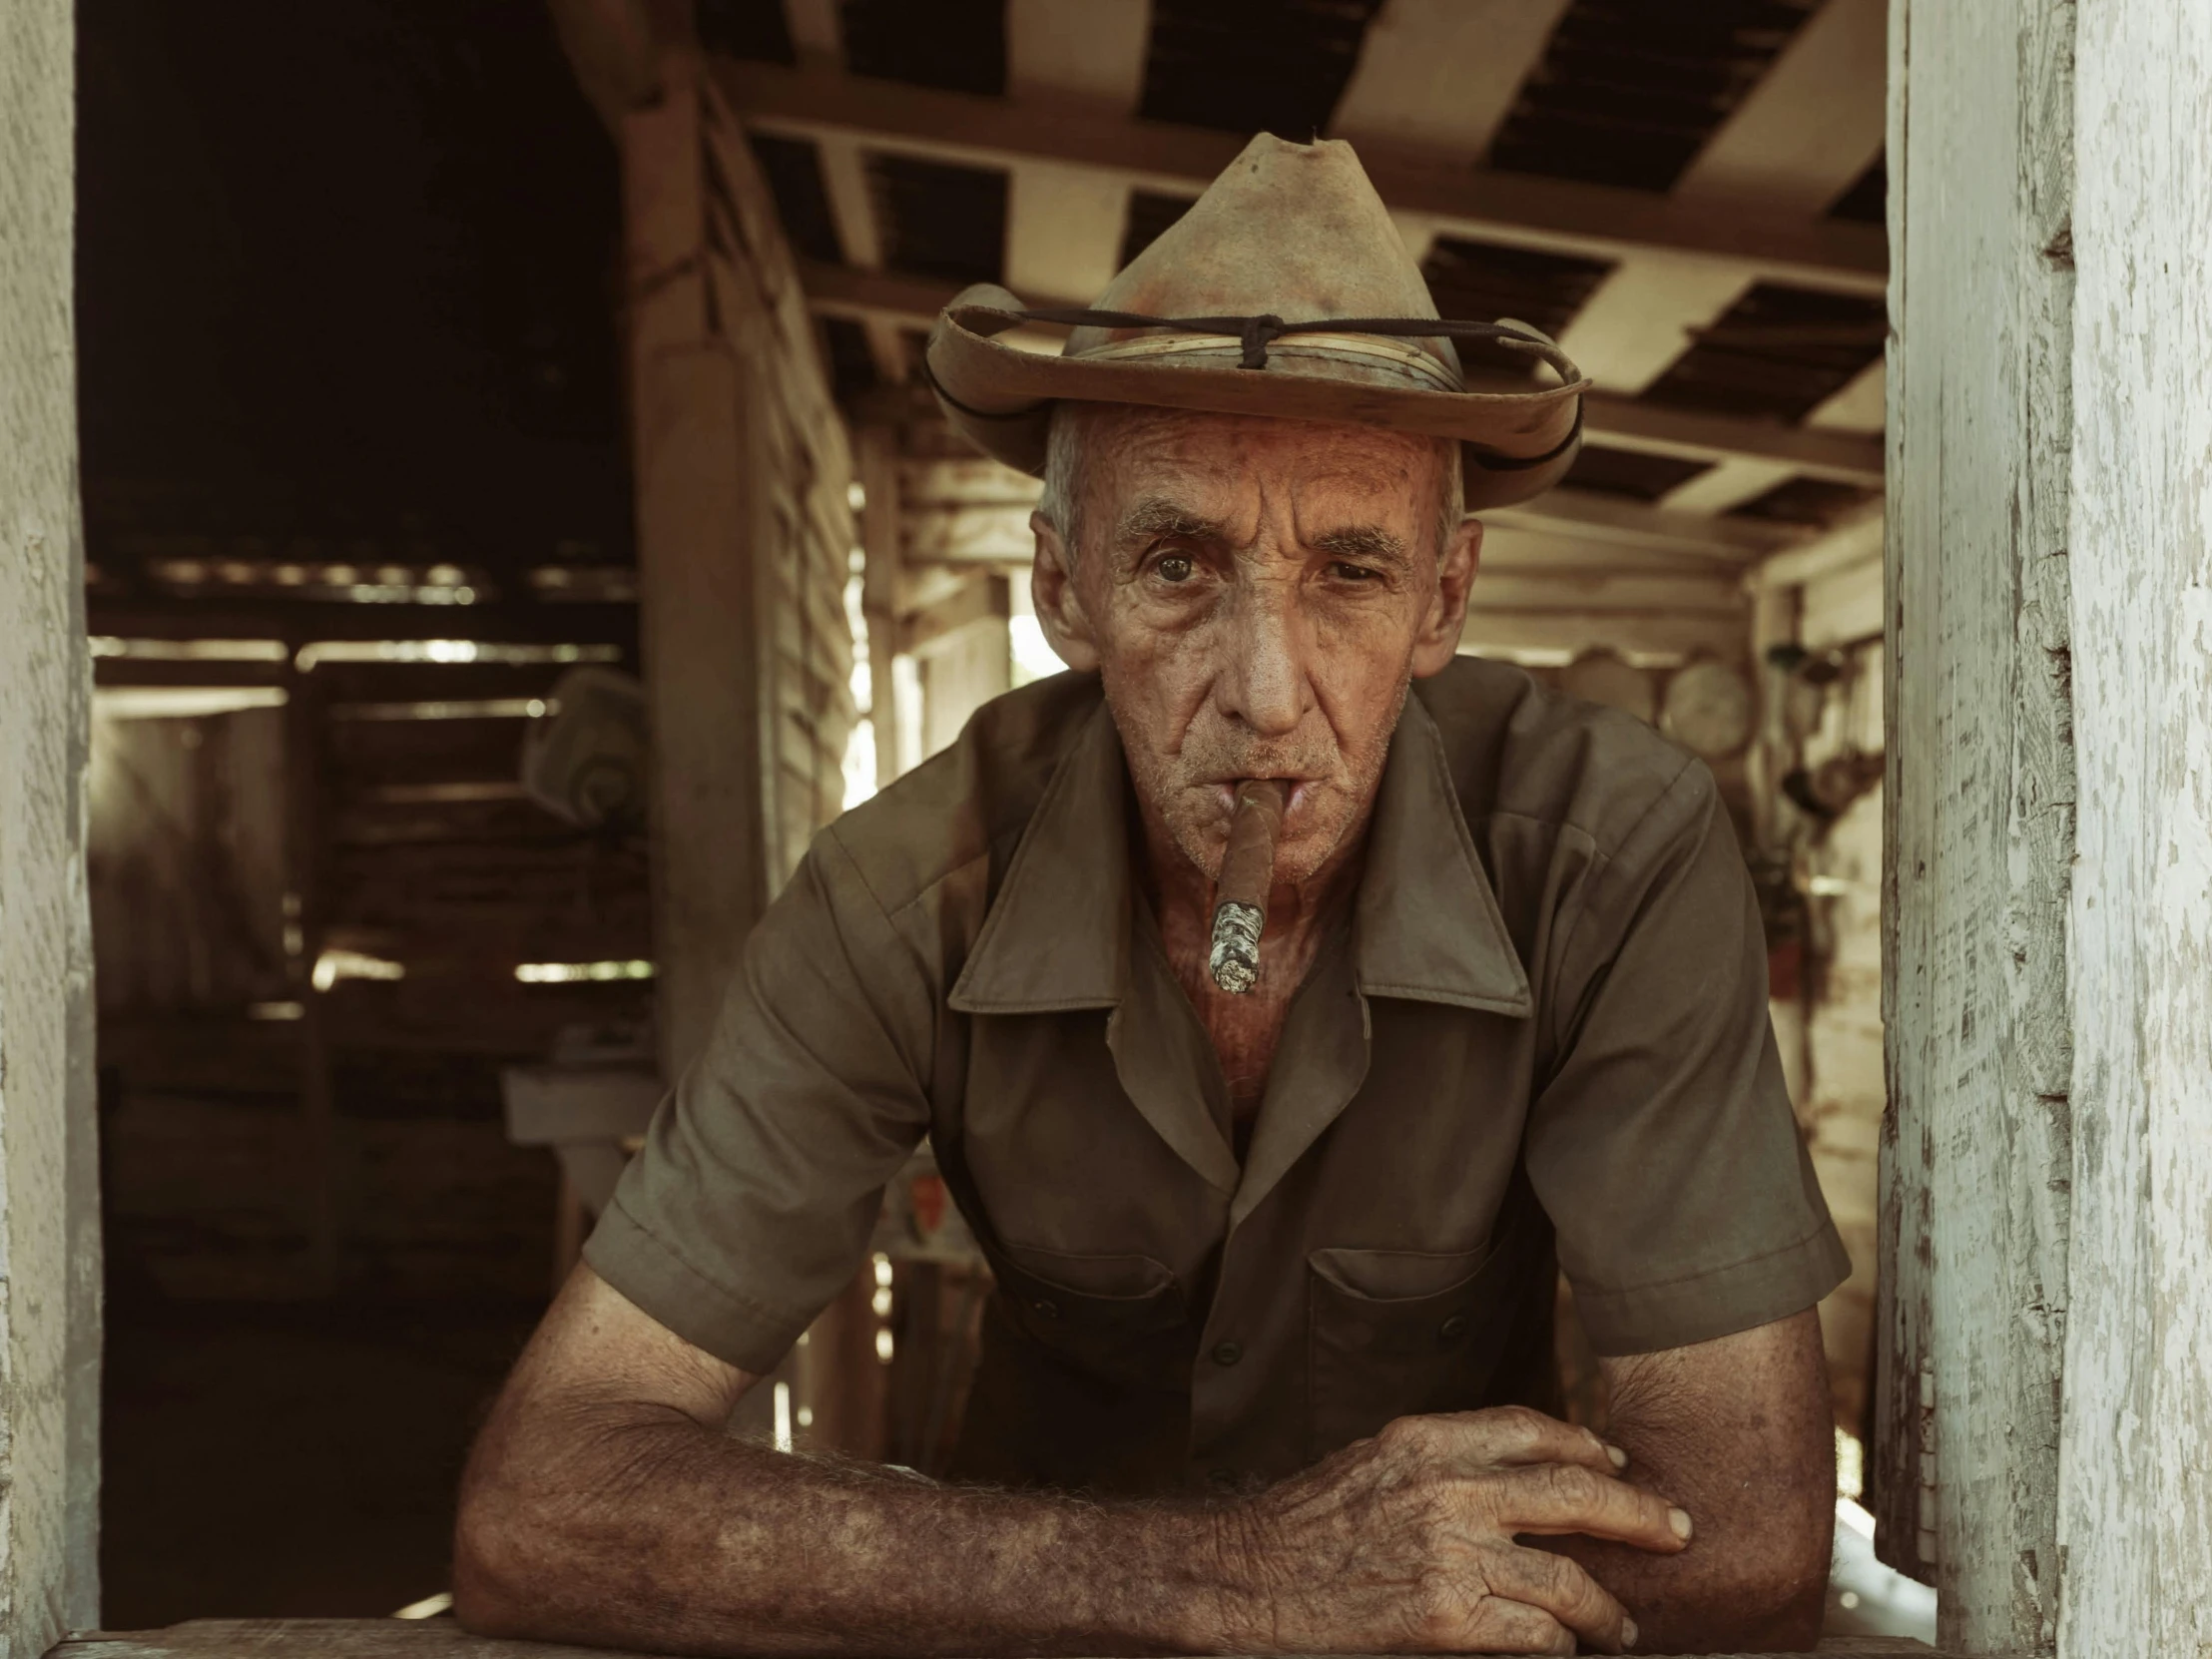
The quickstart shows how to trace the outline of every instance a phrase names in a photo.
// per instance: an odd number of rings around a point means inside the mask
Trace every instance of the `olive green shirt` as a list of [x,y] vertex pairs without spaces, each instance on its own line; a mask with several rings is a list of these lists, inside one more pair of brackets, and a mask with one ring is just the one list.
[[1465,658],[1414,687],[1390,744],[1353,903],[1291,1004],[1246,1155],[1239,1160],[1222,1072],[1131,873],[1131,784],[1096,677],[1063,674],[992,701],[949,749],[828,829],[750,939],[711,1046],[660,1111],[585,1253],[598,1274],[693,1345],[756,1374],[772,1368],[860,1263],[884,1186],[924,1133],[997,1278],[955,1473],[1119,1492],[1235,1485],[1288,1473],[1403,1413],[1545,1397],[1554,1255],[1600,1355],[1675,1349],[1810,1308],[1849,1272],[1792,1116],[1767,1015],[1764,940],[1746,869],[1708,770],[1629,717],[1557,696],[1512,668]]

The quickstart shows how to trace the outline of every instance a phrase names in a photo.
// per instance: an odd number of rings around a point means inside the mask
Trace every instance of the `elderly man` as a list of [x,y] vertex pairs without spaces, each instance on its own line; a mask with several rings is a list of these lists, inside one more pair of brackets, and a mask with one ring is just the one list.
[[[1847,1270],[1794,1127],[1766,1017],[1763,940],[1746,873],[1709,774],[1641,725],[1455,653],[1481,538],[1465,511],[1541,490],[1572,458],[1581,385],[1555,346],[1521,328],[1442,321],[1349,148],[1261,140],[1085,313],[1057,359],[992,341],[1023,314],[1001,289],[970,290],[939,320],[927,365],[950,419],[992,453],[1045,474],[1033,578],[1036,615],[1071,671],[988,704],[951,749],[827,830],[753,937],[712,1048],[675,1092],[484,1431],[463,1492],[455,1586],[461,1619],[480,1630],[686,1652],[910,1654],[1781,1648],[1816,1636],[1833,1514],[1832,1432],[1815,1304]],[[998,1281],[951,1484],[743,1442],[722,1432],[736,1402],[853,1275],[885,1182],[925,1133]],[[1546,1415],[1553,1277],[1563,1267],[1611,1389],[1605,1437]],[[1215,890],[1234,817],[1248,866],[1257,981],[1221,971]],[[1491,391],[1466,390],[1453,339],[1500,363]]]

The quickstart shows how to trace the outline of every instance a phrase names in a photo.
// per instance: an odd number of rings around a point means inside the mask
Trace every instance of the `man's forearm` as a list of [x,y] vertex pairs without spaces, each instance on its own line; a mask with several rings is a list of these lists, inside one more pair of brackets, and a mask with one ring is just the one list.
[[1695,1530],[1688,1550],[1666,1557],[1579,1535],[1546,1539],[1544,1545],[1575,1560],[1631,1610],[1642,1650],[1671,1653],[1803,1650],[1816,1644],[1824,1611],[1834,1514],[1833,1428],[1817,1320],[1811,1313],[1698,1348],[1604,1363],[1612,1400],[1605,1435],[1629,1453],[1628,1480],[1663,1493],[1692,1516]]
[[[1220,1580],[1216,1518],[1201,1508],[1101,1505],[1066,1498],[932,1485],[871,1465],[780,1453],[706,1429],[680,1413],[593,1409],[565,1424],[559,1446],[506,1447],[499,1467],[530,1470],[526,1481],[493,1472],[465,1493],[456,1564],[456,1604],[463,1622],[479,1632],[708,1654],[1200,1652],[1222,1641],[1212,1629]],[[552,1426],[540,1419],[534,1437],[550,1441]]]

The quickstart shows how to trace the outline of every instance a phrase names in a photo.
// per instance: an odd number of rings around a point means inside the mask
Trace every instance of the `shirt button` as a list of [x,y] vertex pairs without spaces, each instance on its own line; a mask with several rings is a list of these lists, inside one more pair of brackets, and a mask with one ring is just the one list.
[[1057,1304],[1052,1300],[1039,1298],[1031,1303],[1032,1311],[1041,1318],[1048,1320],[1058,1319],[1060,1311]]
[[1241,1345],[1234,1341],[1225,1341],[1218,1344],[1212,1352],[1212,1358],[1217,1365],[1223,1367],[1233,1367],[1239,1363],[1243,1355]]
[[1457,1341],[1466,1335],[1470,1328],[1470,1322],[1464,1314],[1453,1314],[1443,1321],[1437,1331],[1437,1338],[1440,1343],[1450,1344]]

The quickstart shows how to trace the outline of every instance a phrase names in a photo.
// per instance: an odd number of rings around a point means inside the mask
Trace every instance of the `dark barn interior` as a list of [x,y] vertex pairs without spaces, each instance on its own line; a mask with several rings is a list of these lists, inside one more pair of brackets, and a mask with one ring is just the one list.
[[[527,5],[256,4],[204,11],[122,0],[82,7],[82,404],[91,619],[99,690],[93,842],[111,1345],[104,1565],[109,1622],[135,1628],[216,1610],[381,1614],[443,1587],[450,1494],[470,1426],[543,1305],[554,1261],[558,1177],[548,1153],[506,1140],[497,1068],[548,1053],[567,1027],[633,1045],[650,1011],[643,982],[518,983],[516,965],[649,959],[645,855],[637,832],[577,830],[521,798],[516,759],[526,713],[574,663],[635,664],[634,566],[613,289],[620,229],[615,161],[541,12]],[[362,963],[404,963],[403,981],[354,975]]]
[[[453,1488],[469,1436],[575,1249],[666,1069],[688,1052],[731,942],[687,939],[680,899],[724,863],[771,891],[816,827],[945,744],[981,700],[1052,668],[1025,596],[1032,481],[962,450],[913,374],[930,315],[970,280],[1077,304],[1170,225],[1252,131],[1356,139],[1446,316],[1519,318],[1558,336],[1596,382],[1586,448],[1560,492],[1497,517],[1464,645],[1643,716],[1713,764],[1763,885],[1777,1023],[1801,1124],[1858,1271],[1824,1309],[1840,1429],[1856,1449],[1872,1356],[1875,1128],[1880,1114],[1881,533],[1884,306],[1881,4],[1811,0],[1542,0],[1477,44],[1448,0],[706,0],[652,9],[701,70],[688,100],[638,81],[587,0],[337,1],[197,8],[82,0],[79,157],[83,491],[96,693],[91,831],[108,1299],[103,1618],[123,1630],[212,1614],[381,1616],[444,1591]],[[941,1467],[985,1281],[927,1167],[895,1187],[873,1260],[781,1372],[763,1433]],[[659,345],[680,329],[740,346],[776,415],[735,508],[773,516],[747,599],[762,659],[756,739],[720,723],[720,599],[655,493]],[[634,743],[648,701],[657,771],[751,767],[749,829],[645,802],[639,769],[587,811],[562,756],[587,718]],[[647,163],[681,153],[699,174],[691,251],[659,266]],[[1585,1414],[1601,1411],[1567,1318],[1562,1360]],[[672,151],[637,119],[682,106],[695,126]],[[1457,83],[1427,67],[1456,53],[1486,68]],[[669,294],[695,278],[707,296],[684,321]],[[1470,180],[1504,205],[1457,211]]]

